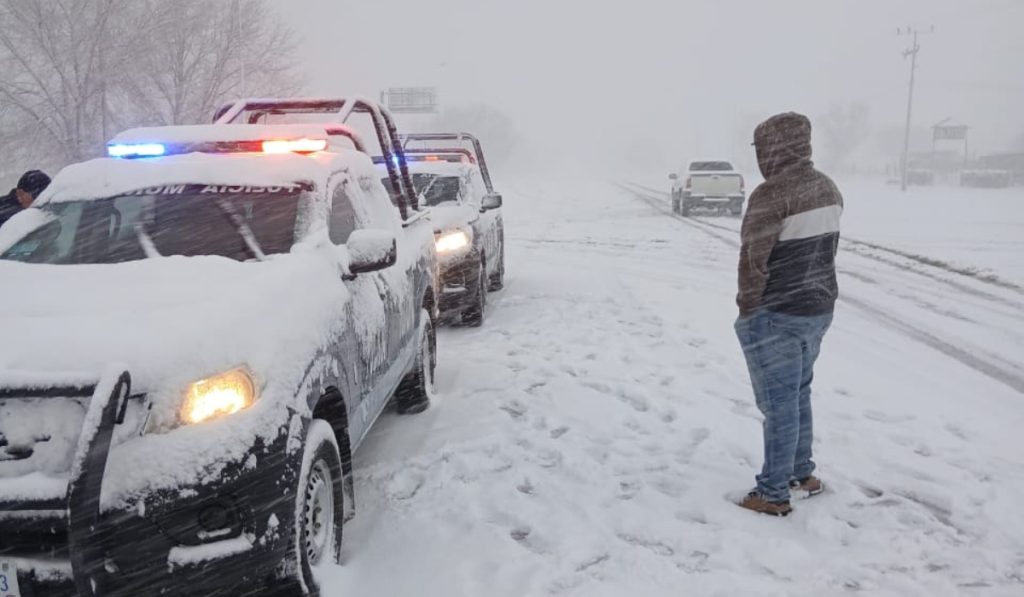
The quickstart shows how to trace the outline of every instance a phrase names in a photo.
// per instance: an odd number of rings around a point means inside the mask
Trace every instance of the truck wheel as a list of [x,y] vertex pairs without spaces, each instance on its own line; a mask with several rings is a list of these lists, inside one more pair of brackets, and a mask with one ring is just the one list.
[[498,260],[496,270],[490,277],[488,283],[488,291],[496,291],[501,290],[504,286],[505,264],[505,251],[503,237],[500,242]]
[[323,567],[338,563],[342,541],[342,528],[344,516],[344,497],[342,465],[337,441],[331,425],[324,420],[314,419],[307,433],[303,452],[302,465],[296,489],[296,517],[294,535],[294,543],[304,589],[307,595],[319,595],[321,574]]
[[479,327],[483,324],[486,307],[487,289],[487,279],[485,263],[482,260],[479,265],[479,274],[477,280],[477,286],[471,298],[470,304],[463,313],[462,318],[462,323],[467,326],[472,327]]
[[436,366],[436,336],[429,312],[423,309],[422,316],[424,321],[420,337],[420,350],[412,371],[407,374],[400,384],[395,396],[396,407],[399,414],[418,414],[427,409],[433,396]]
[[680,214],[684,217],[689,217],[691,212],[691,206],[687,201],[683,200],[681,204]]

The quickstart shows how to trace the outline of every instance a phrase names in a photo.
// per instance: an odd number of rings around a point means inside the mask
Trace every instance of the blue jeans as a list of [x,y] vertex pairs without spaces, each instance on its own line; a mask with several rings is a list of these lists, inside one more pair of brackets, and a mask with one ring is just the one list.
[[790,495],[789,486],[790,480],[807,478],[816,467],[812,459],[813,422],[810,398],[814,364],[819,354],[822,340],[832,321],[832,313],[813,316],[794,316],[761,309],[750,315],[736,320],[735,329],[745,356],[757,405],[764,416],[764,464],[761,472],[756,478],[758,491],[768,501],[787,501]]

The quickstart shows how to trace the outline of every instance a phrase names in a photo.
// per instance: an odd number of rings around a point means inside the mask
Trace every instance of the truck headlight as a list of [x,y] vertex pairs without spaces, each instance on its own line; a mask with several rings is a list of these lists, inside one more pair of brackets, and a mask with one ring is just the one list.
[[461,250],[467,247],[470,243],[469,235],[465,232],[460,230],[447,232],[440,235],[436,238],[435,243],[437,253],[442,254],[450,254]]
[[244,368],[238,368],[192,383],[188,388],[180,413],[182,421],[188,424],[196,424],[212,419],[233,414],[251,406],[256,398],[255,385],[251,376]]

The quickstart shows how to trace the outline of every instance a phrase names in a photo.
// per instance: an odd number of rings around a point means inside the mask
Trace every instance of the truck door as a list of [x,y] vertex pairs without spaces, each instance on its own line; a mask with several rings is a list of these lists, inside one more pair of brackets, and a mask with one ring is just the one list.
[[398,239],[398,261],[396,265],[372,274],[377,284],[386,319],[385,360],[379,364],[381,377],[380,400],[387,401],[405,373],[410,354],[409,349],[416,337],[419,310],[418,301],[414,299],[416,286],[414,277],[418,264],[419,248],[407,242],[400,215],[382,186],[378,184],[362,185],[360,197],[356,204],[359,217],[366,219],[365,227],[396,232]]
[[[344,376],[348,386],[341,389],[346,398],[349,413],[350,433],[353,440],[358,442],[372,421],[371,417],[376,414],[374,397],[381,380],[381,365],[387,348],[382,326],[386,316],[377,279],[371,275],[364,275],[345,282],[351,296],[345,315],[346,319],[345,330],[351,332],[338,339],[339,361],[346,370]],[[331,208],[328,231],[331,242],[336,245],[344,245],[352,231],[362,227],[352,201],[350,181],[346,178],[338,182],[331,192]]]

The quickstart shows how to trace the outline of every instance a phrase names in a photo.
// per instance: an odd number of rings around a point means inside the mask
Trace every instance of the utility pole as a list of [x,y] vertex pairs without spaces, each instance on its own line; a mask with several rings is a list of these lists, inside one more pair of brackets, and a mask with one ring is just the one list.
[[913,45],[902,53],[905,60],[909,56],[911,60],[908,99],[903,151],[901,162],[901,189],[904,193],[907,188],[909,148],[912,109],[916,67],[916,61],[920,48],[918,41],[918,35],[924,33],[934,33],[934,25],[927,31],[923,31],[909,27],[898,29],[898,36],[913,35]]

